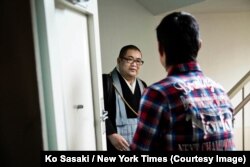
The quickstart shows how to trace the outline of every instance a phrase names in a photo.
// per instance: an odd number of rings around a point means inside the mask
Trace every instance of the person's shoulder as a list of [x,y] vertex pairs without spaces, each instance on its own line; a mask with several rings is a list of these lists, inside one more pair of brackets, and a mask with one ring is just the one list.
[[152,87],[158,88],[159,86],[159,88],[171,86],[173,83],[178,82],[179,82],[179,79],[175,77],[171,77],[167,76],[169,77],[164,78],[159,81],[152,84],[151,87]]
[[166,82],[166,78],[163,79],[152,84],[147,87],[147,89],[152,90],[159,91],[163,91],[161,90],[165,89],[167,83]]
[[139,78],[136,78],[141,81],[145,88],[146,86],[147,88],[147,85],[145,81]]
[[167,76],[169,77],[164,78],[161,80],[152,84],[149,87],[148,85],[148,90],[150,90],[158,92],[161,94],[163,94],[165,97],[167,93],[172,92],[173,92],[175,85],[177,82],[181,82],[178,78],[172,77]]
[[106,79],[111,77],[110,74],[103,73],[102,76],[103,80],[108,80]]
[[107,87],[108,87],[108,84],[109,86],[112,82],[112,79],[110,74],[103,73],[102,76],[102,78],[104,89]]
[[217,82],[211,78],[207,76],[204,77],[206,81],[205,82],[208,86],[215,87],[223,91],[225,91],[224,87],[218,82]]
[[105,77],[109,76],[111,74],[103,73],[102,76]]

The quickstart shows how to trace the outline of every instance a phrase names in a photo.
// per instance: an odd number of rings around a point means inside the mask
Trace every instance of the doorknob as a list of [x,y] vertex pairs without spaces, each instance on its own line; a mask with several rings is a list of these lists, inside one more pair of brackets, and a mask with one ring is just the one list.
[[74,108],[77,109],[83,109],[84,107],[84,105],[80,104],[76,105],[74,105]]

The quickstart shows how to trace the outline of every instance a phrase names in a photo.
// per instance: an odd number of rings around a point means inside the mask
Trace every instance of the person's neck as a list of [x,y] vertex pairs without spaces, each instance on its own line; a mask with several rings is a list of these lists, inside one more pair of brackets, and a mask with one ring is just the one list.
[[135,77],[133,77],[123,76],[124,80],[125,78],[127,82],[131,85],[132,85],[135,80]]

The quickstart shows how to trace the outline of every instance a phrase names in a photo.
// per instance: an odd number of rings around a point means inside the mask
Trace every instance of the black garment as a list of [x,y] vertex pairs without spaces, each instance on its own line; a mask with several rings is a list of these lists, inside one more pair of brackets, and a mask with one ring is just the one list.
[[[110,74],[103,74],[103,79],[104,99],[104,107],[107,112],[108,110],[108,118],[106,121],[106,134],[107,136],[114,133],[117,133],[116,124],[116,104],[115,87],[114,89],[112,78]],[[120,82],[122,89],[123,96],[132,108],[136,111],[138,111],[139,105],[140,100],[142,92],[140,90],[139,84],[136,80],[136,85],[134,95],[131,91],[126,82],[120,74],[121,73],[117,72]],[[127,105],[125,105],[126,109],[127,117],[130,118],[136,118],[137,116],[131,111]],[[117,151],[110,142],[108,138],[107,139],[107,150],[110,151]],[[145,88],[147,86],[145,82],[141,80]]]

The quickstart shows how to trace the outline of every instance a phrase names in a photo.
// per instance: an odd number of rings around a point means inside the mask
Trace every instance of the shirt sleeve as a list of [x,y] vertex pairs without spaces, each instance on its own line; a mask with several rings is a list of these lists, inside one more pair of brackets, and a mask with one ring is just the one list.
[[163,110],[165,107],[166,103],[165,101],[166,99],[161,92],[151,88],[147,88],[142,96],[140,103],[139,112],[139,120],[138,124],[137,129],[134,136],[133,141],[130,147],[132,151],[148,151],[153,149],[157,147],[157,138],[159,135],[159,126]]

